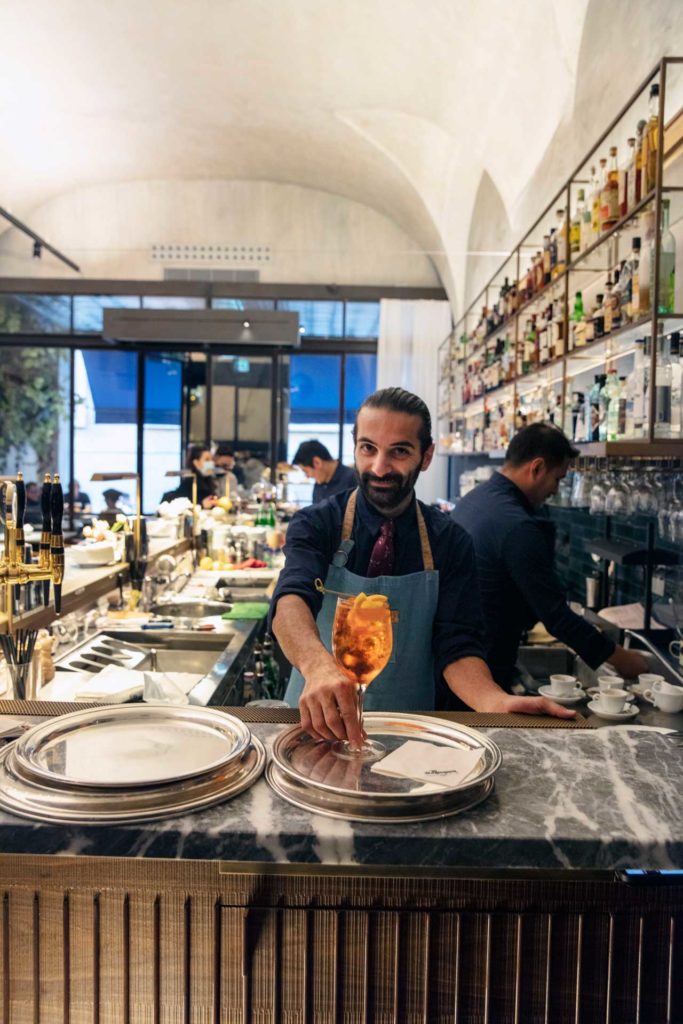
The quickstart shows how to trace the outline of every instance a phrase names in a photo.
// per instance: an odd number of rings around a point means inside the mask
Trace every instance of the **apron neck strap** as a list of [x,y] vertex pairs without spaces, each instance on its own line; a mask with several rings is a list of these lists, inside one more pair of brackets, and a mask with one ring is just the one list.
[[[416,502],[416,508],[417,520],[424,570],[432,571],[434,567],[432,552],[424,519],[419,503]],[[342,542],[350,540],[355,516],[358,488],[356,488],[351,495],[347,504],[343,521],[341,538]]]

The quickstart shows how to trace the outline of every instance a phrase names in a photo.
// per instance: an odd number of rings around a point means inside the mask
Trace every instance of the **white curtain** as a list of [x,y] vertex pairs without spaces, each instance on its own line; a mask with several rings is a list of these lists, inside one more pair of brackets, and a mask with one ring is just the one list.
[[[447,301],[382,300],[380,306],[380,323],[378,347],[377,388],[400,386],[420,396],[430,408],[434,438],[437,433],[438,348],[450,331],[452,325],[450,307]],[[447,465],[445,456],[435,455],[431,468],[421,475],[416,486],[418,497],[427,504],[446,496]]]

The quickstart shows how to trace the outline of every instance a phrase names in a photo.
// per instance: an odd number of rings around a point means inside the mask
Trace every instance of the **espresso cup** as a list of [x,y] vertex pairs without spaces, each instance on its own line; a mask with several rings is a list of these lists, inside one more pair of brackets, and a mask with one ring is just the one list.
[[565,697],[574,696],[582,690],[581,685],[574,676],[559,674],[549,676],[551,693],[559,697]]
[[624,685],[624,680],[620,677],[615,675],[599,676],[597,682],[599,691],[602,691],[610,689],[623,689]]
[[683,711],[683,688],[679,687],[671,687],[666,690],[647,690],[645,693],[645,698],[650,701],[660,710],[666,713],[675,713]]
[[606,713],[615,714],[628,710],[630,706],[628,702],[630,695],[623,689],[614,688],[601,690],[595,697],[595,701],[600,709]]
[[679,661],[679,665],[683,666],[683,641],[679,640],[674,640],[669,645],[669,653]]

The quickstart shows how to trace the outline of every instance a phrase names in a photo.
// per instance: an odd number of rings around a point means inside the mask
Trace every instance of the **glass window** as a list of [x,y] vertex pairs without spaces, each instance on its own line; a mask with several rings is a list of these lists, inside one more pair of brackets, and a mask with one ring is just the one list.
[[17,334],[17,333],[32,334],[58,333],[66,334],[71,332],[71,296],[64,295],[14,294],[16,295],[0,295],[0,333]]
[[354,465],[354,446],[352,434],[352,430],[357,410],[365,398],[376,389],[376,369],[377,357],[373,354],[346,355],[346,363],[342,457],[342,461],[348,465]]
[[206,357],[203,353],[190,353],[185,368],[185,377],[184,381],[185,397],[184,409],[186,417],[186,434],[189,445],[196,444],[205,444],[207,440],[207,424],[206,420],[207,412],[206,402],[207,398],[207,380]]
[[120,492],[115,504],[124,511],[134,512],[135,506],[135,481],[125,480],[119,482],[91,482],[92,473],[137,470],[137,357],[135,353],[104,350],[76,350],[75,355],[74,378],[75,412],[74,417],[74,453],[75,475],[83,489],[91,496],[93,509],[97,513],[105,508],[104,491],[110,489]]
[[298,312],[303,335],[307,337],[343,337],[343,303],[330,301],[300,301],[278,300],[277,308],[282,310]]
[[211,434],[213,442],[229,442],[233,447],[236,457],[235,474],[240,484],[247,490],[260,482],[263,470],[270,462],[272,361],[270,357],[249,356],[215,356],[212,361],[212,415]]
[[143,309],[150,309],[168,310],[177,309],[206,309],[206,300],[199,297],[177,297],[155,296],[143,296]]
[[[27,483],[40,482],[45,472],[59,472],[66,492],[69,482],[69,436],[70,359],[68,351],[61,349],[3,346],[0,380],[0,475],[12,475],[21,470]],[[42,521],[39,507],[27,509],[27,521],[39,529]]]
[[[290,409],[287,439],[287,461],[291,462],[300,443],[306,440],[317,439],[327,447],[333,458],[337,459],[339,451],[339,415],[341,364],[341,356],[291,355],[290,360]],[[313,484],[301,473],[289,477],[288,498],[303,504],[311,503]]]
[[181,479],[165,477],[166,471],[180,469],[183,463],[182,444],[182,429],[183,359],[172,355],[154,354],[145,356],[144,383],[143,460],[143,484],[142,507],[146,515],[155,512],[164,493],[176,489]]
[[141,309],[141,296],[110,296],[88,295],[74,295],[73,300],[73,323],[75,332],[101,333],[103,324],[103,309],[108,308]]
[[345,337],[357,339],[376,340],[379,335],[380,302],[347,302],[345,306]]
[[212,309],[219,309],[241,310],[248,309],[265,310],[269,311],[275,308],[274,300],[264,299],[242,298],[214,298],[212,301]]

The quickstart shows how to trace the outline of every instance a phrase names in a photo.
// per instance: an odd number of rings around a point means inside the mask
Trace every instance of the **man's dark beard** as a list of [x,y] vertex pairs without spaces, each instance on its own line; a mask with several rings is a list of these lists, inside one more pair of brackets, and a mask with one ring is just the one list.
[[[369,502],[380,511],[390,511],[400,506],[411,493],[420,472],[419,465],[405,477],[398,474],[388,474],[382,478],[368,472],[357,475],[361,491]],[[384,489],[375,489],[370,486],[375,480],[384,483],[392,483],[392,487]]]

